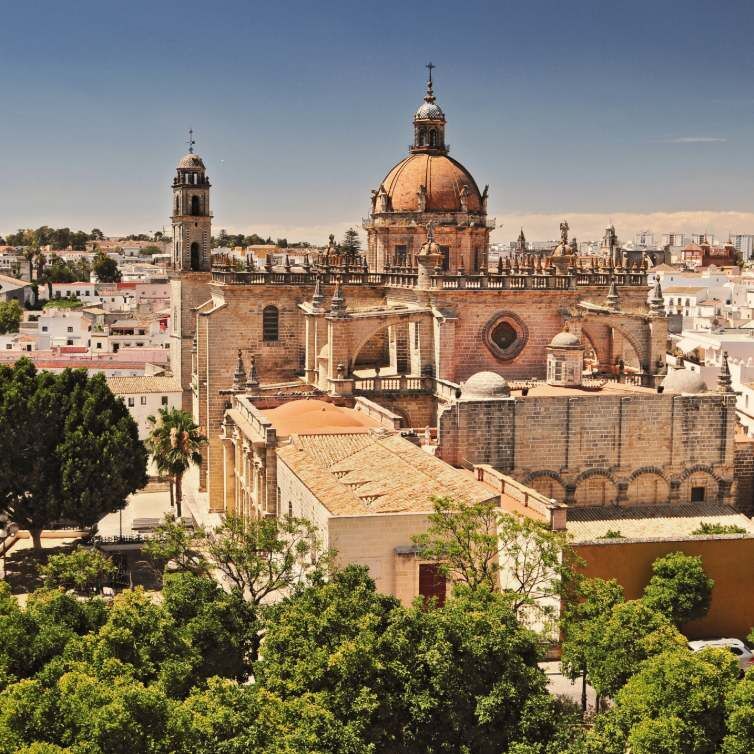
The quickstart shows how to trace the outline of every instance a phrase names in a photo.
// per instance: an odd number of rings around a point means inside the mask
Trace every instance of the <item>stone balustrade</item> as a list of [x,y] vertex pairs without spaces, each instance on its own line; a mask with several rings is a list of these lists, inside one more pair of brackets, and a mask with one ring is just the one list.
[[[574,270],[567,273],[507,271],[500,272],[455,274],[443,273],[430,275],[430,285],[432,289],[443,290],[576,290],[583,287],[608,287],[613,280],[620,287],[648,287],[646,272],[637,272],[594,270]],[[417,287],[418,274],[415,268],[395,268],[381,273],[365,271],[359,268],[351,269],[319,268],[319,270],[256,270],[244,271],[215,266],[212,270],[212,281],[228,285],[314,285],[318,276],[324,285],[333,285],[337,282],[347,285],[394,287]]]

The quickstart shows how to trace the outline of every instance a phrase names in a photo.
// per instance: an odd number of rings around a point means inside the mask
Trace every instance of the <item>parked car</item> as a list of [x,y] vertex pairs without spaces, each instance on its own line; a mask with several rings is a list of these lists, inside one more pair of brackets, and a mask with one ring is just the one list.
[[693,652],[697,652],[708,647],[728,649],[736,658],[742,673],[754,664],[754,653],[743,641],[733,638],[723,638],[711,640],[697,640],[688,642],[689,649]]

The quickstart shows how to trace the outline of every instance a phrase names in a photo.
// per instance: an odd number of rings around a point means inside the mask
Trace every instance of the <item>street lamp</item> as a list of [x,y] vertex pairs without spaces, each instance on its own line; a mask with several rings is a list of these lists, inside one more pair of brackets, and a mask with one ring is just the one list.
[[2,544],[2,557],[3,579],[4,581],[6,578],[6,552],[7,546],[6,539],[8,535],[8,530],[7,526],[9,519],[8,515],[4,512],[0,512],[0,541]]

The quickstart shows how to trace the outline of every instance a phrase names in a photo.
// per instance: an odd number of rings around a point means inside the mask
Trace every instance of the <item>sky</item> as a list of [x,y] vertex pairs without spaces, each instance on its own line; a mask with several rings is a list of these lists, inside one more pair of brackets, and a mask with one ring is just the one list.
[[579,240],[597,238],[611,220],[626,241],[638,230],[754,233],[754,8],[751,0],[557,0],[328,2],[170,1],[2,0],[0,65],[0,233],[44,224],[88,230],[97,226],[110,235],[160,230],[169,223],[172,178],[191,126],[213,186],[214,229],[320,242],[360,221],[369,212],[370,192],[408,151],[412,114],[423,98],[427,61],[435,63],[435,92],[448,120],[446,135],[453,156],[470,170],[480,186],[490,184],[489,213],[498,219],[492,241],[515,239],[522,224],[529,240],[554,238],[564,217]]

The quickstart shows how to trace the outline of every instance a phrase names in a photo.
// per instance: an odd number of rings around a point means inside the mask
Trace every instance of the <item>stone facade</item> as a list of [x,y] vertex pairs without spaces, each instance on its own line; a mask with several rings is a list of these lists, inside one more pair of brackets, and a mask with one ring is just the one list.
[[752,469],[746,469],[743,450],[737,460],[735,441],[735,394],[672,395],[637,389],[633,391],[588,394],[574,390],[570,395],[521,395],[454,402],[440,409],[438,419],[438,455],[453,465],[488,464],[554,499],[581,506],[673,504],[690,502],[717,501],[728,504],[735,503],[734,480],[737,472],[751,479]]

